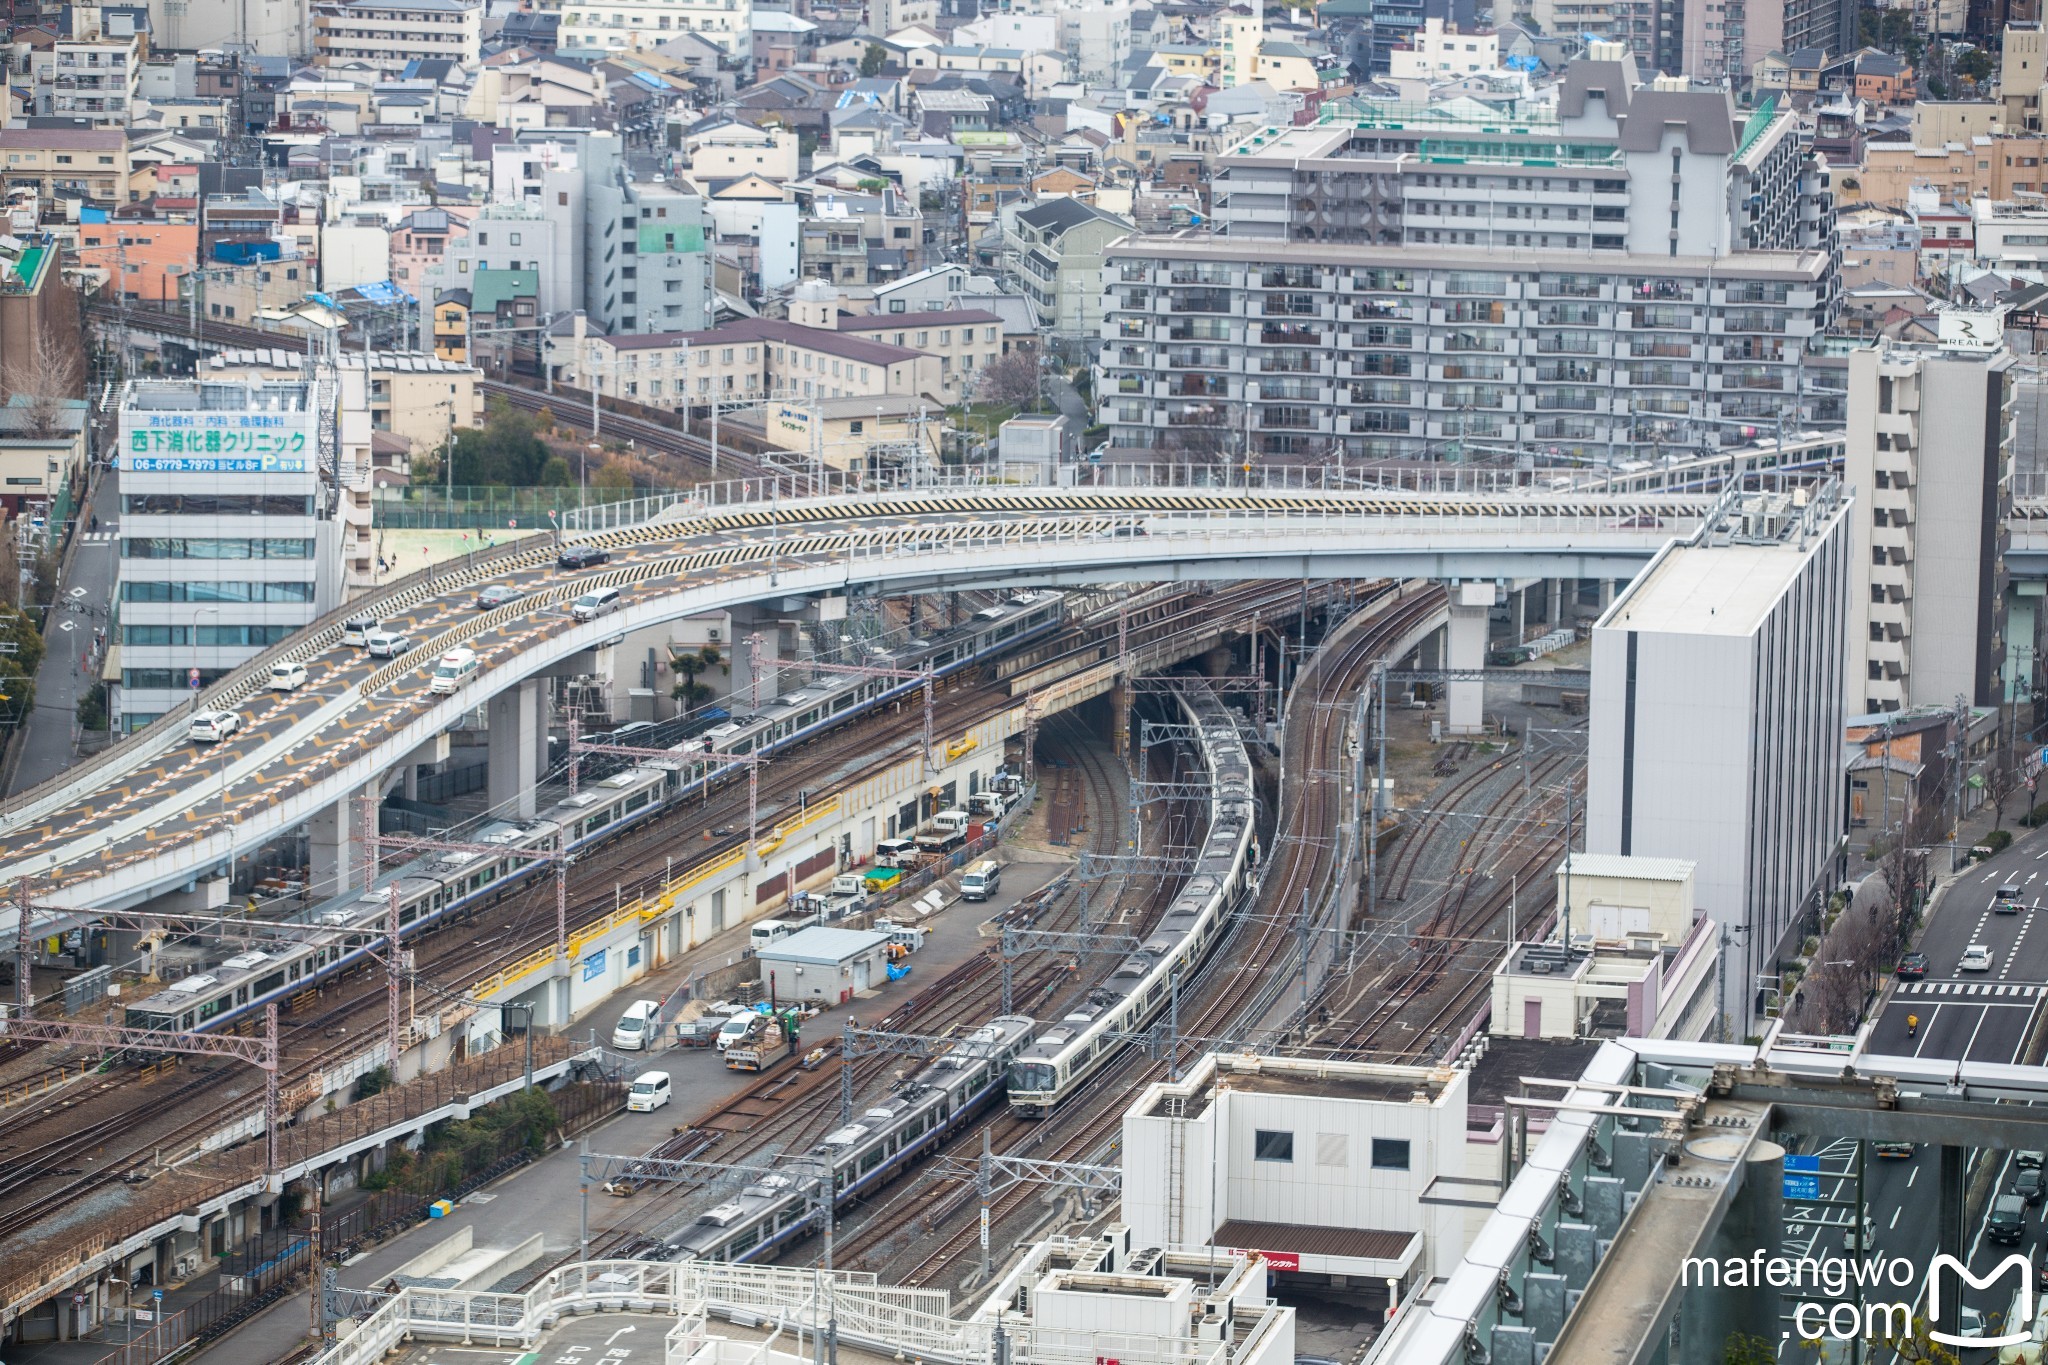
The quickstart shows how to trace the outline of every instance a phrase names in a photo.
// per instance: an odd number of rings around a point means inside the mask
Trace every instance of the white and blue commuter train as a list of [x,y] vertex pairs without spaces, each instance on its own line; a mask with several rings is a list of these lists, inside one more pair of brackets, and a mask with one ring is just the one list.
[[[214,1030],[273,1001],[283,1003],[364,959],[386,930],[390,887],[399,888],[401,929],[408,934],[495,902],[546,869],[543,861],[512,852],[553,850],[560,837],[572,852],[602,844],[737,773],[743,765],[715,761],[720,753],[772,752],[798,745],[848,719],[923,686],[920,680],[877,675],[821,674],[820,680],[764,703],[759,711],[673,746],[674,760],[648,759],[587,785],[527,821],[489,821],[459,839],[470,844],[507,846],[502,858],[479,852],[426,853],[378,881],[372,890],[347,893],[288,916],[320,934],[269,929],[242,950],[215,963],[194,966],[181,980],[126,1007],[128,1027],[185,1032]],[[1019,593],[953,627],[863,661],[878,668],[947,676],[1061,627],[1066,615],[1061,593]],[[633,747],[653,747],[637,734]]]
[[646,1254],[646,1259],[744,1262],[769,1258],[785,1245],[806,1235],[815,1219],[815,1204],[808,1195],[826,1167],[832,1172],[834,1208],[873,1192],[971,1121],[1002,1094],[1008,1066],[1030,1038],[1035,1022],[1022,1016],[1003,1016],[975,1029],[901,1085],[890,1098],[823,1137],[800,1161],[770,1173],[713,1207]]
[[1201,761],[1212,781],[1208,827],[1190,875],[1156,927],[1087,997],[1023,1050],[1010,1068],[1008,1098],[1012,1112],[1022,1117],[1043,1117],[1061,1104],[1124,1047],[1129,1035],[1148,1026],[1168,1003],[1175,974],[1189,980],[1228,930],[1232,913],[1259,866],[1251,764],[1236,718],[1211,687],[1199,679],[1183,679],[1176,693],[1185,716],[1197,734]]

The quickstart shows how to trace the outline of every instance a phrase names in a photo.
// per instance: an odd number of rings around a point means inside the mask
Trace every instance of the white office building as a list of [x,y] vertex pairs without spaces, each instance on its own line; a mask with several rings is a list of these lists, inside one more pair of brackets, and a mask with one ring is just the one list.
[[1721,925],[1726,939],[1726,1008],[1733,1037],[1746,1035],[1759,1011],[1762,978],[1773,974],[1838,876],[1845,821],[1841,762],[1853,503],[1835,483],[1753,497],[1688,543],[1675,542],[1660,553],[1596,623],[1592,643],[1586,842],[1588,853],[1691,860],[1698,906]]
[[307,383],[133,381],[124,394],[118,422],[121,505],[117,599],[119,681],[111,705],[121,730],[133,731],[189,700],[195,687],[210,684],[340,603],[343,582],[341,534],[332,487],[320,470],[319,418]]
[[2006,565],[2014,436],[2013,393],[2017,362],[1998,340],[2002,333],[1996,316],[1975,315],[1992,346],[1973,345],[1947,313],[1951,343],[1933,346],[1884,341],[1849,355],[1846,480],[1858,493],[1851,528],[1857,590],[1852,591],[1846,701],[1851,714],[1891,712],[1918,706],[1949,707],[1958,695],[1981,707],[2001,703],[2010,585]]

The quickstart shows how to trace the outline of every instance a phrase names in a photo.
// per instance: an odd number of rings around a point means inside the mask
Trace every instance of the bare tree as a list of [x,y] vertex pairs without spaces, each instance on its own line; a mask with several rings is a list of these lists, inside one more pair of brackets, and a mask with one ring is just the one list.
[[1040,401],[1041,370],[1037,351],[1018,347],[999,357],[978,372],[975,395],[979,401],[1001,406],[1013,405],[1026,410],[1035,409]]
[[0,380],[11,399],[19,399],[27,415],[31,435],[44,439],[63,434],[62,416],[66,403],[79,397],[83,371],[76,349],[49,329],[39,329],[33,344],[0,371]]

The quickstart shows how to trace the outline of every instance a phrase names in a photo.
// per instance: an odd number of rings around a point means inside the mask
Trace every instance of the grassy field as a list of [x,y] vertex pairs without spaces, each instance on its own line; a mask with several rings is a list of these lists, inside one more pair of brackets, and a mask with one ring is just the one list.
[[380,562],[378,583],[402,577],[433,565],[459,558],[474,551],[506,546],[518,540],[547,532],[523,527],[478,531],[430,529],[376,530],[375,537]]

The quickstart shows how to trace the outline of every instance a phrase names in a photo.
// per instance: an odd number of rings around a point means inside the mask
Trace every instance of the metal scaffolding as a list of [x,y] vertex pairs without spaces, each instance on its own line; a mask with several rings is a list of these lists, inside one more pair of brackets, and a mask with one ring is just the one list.
[[851,1122],[854,1098],[853,1062],[857,1057],[873,1055],[894,1055],[929,1061],[954,1047],[959,1039],[859,1028],[849,1021],[843,1028],[840,1053],[840,1083],[841,1099],[839,1121],[841,1125]]
[[1066,932],[1005,926],[1000,942],[1001,990],[1001,1015],[1013,1014],[1013,973],[1015,958],[1027,952],[1047,951],[1071,953],[1077,956],[1129,956],[1142,946],[1141,940],[1132,936]]

